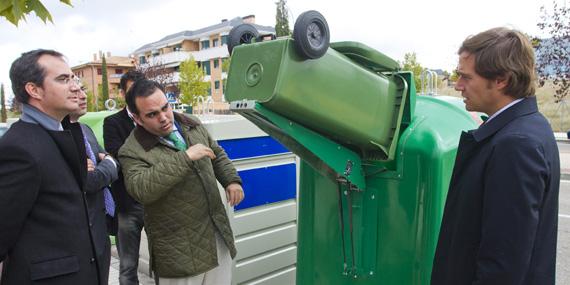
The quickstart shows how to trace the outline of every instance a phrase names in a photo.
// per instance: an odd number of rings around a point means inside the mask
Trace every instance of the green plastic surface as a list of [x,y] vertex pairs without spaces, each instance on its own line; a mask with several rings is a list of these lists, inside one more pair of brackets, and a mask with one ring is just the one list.
[[[403,102],[407,93],[408,83],[397,73],[386,74],[374,72],[333,49],[329,49],[322,58],[311,60],[302,59],[295,51],[292,39],[277,39],[277,40],[238,46],[233,51],[227,84],[226,97],[227,101],[255,100],[270,110],[296,122],[352,149],[366,157],[387,160],[392,158],[403,113]],[[381,61],[378,54],[374,53],[368,48],[352,43],[355,51],[369,51],[362,56],[376,56],[373,61]],[[349,44],[345,43],[343,48],[348,50]]]
[[89,112],[80,117],[79,121],[86,124],[91,127],[95,134],[100,145],[104,147],[103,132],[103,128],[104,118],[118,111],[116,110],[112,111]]
[[[454,103],[435,97],[417,97],[416,113],[400,138],[395,162],[363,161],[367,188],[364,192],[352,192],[352,224],[354,240],[353,244],[358,267],[350,271],[351,264],[345,265],[347,259],[343,253],[343,235],[339,219],[338,194],[338,185],[306,164],[302,164],[301,169],[299,199],[297,284],[411,284],[430,284],[432,263],[449,182],[454,162],[458,142],[461,131],[478,127],[471,116]],[[346,232],[347,224],[345,219],[344,226]]]

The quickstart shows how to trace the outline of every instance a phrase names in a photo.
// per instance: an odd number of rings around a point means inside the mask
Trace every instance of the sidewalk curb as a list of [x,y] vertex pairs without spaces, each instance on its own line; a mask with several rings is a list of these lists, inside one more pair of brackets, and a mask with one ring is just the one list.
[[570,180],[570,173],[561,173],[561,180]]

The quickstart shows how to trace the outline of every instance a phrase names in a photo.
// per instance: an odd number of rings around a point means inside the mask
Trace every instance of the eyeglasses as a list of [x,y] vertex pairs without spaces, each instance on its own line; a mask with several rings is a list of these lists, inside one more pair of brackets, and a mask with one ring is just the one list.
[[62,76],[55,79],[57,81],[63,84],[69,85],[70,84],[74,84],[78,86],[81,86],[81,80],[77,77],[74,75],[70,76]]

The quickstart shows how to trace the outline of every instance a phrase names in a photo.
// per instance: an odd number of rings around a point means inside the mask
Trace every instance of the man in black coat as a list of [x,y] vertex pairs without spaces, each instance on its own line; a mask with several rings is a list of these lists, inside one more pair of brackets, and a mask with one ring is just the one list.
[[61,124],[62,119],[77,107],[79,86],[71,70],[60,53],[49,50],[34,50],[24,54],[13,63],[10,70],[10,76],[15,97],[23,104],[23,115],[0,140],[0,261],[4,262],[1,284],[80,284],[106,284],[108,280],[100,280],[99,275],[100,266],[95,257],[94,237],[87,208],[85,185],[87,172],[85,150],[79,124],[70,124],[64,129]]
[[[105,152],[99,144],[95,135],[90,127],[80,122],[80,124],[83,135],[87,158],[87,168],[88,172],[85,190],[88,192],[86,197],[89,215],[94,235],[94,243],[96,251],[96,258],[100,267],[100,280],[109,280],[110,259],[111,255],[110,250],[110,242],[107,227],[107,216],[113,217],[115,214],[115,208],[112,196],[108,186],[118,178],[118,162]],[[69,121],[74,123],[87,112],[87,97],[85,92],[82,87],[79,93],[78,99],[79,107],[69,115]]]
[[[125,187],[122,173],[119,173],[119,178],[112,185],[112,191],[116,201],[117,207],[118,228],[116,241],[120,262],[120,273],[119,280],[121,285],[134,284],[138,284],[138,265],[141,234],[144,224],[144,217],[143,206],[132,198],[127,192]],[[135,126],[134,122],[126,107],[120,111],[104,119],[103,133],[105,148],[113,157],[117,158],[119,150]],[[120,93],[124,97],[127,91],[134,82],[145,77],[143,74],[134,70],[130,70],[121,77],[120,84]]]
[[545,118],[538,112],[535,93],[534,52],[528,40],[521,32],[505,28],[495,28],[467,38],[459,49],[458,80],[455,88],[462,93],[467,110],[485,113],[490,117],[477,129],[462,133],[445,208],[432,273],[432,284],[503,284],[555,284],[558,202],[560,171],[558,149],[551,127]]

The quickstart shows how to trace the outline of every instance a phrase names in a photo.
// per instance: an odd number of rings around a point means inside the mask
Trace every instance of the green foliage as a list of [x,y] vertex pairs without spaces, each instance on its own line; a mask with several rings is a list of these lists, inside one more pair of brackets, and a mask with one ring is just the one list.
[[120,96],[115,96],[114,101],[115,99],[116,105],[115,109],[121,109],[126,106],[126,101],[124,97]]
[[[230,64],[231,60],[231,58],[224,58],[222,61],[222,72],[228,73],[229,71]],[[225,93],[226,88],[227,78],[223,79],[222,80],[222,87]]]
[[102,61],[102,91],[100,94],[100,99],[103,103],[107,100],[109,99],[109,91],[108,74],[106,60],[105,56],[103,55],[101,59]]
[[0,113],[0,122],[6,122],[7,120],[7,112],[6,108],[5,99],[4,84],[0,84],[0,106],[1,104]]
[[421,66],[417,60],[416,54],[417,53],[414,52],[410,53],[406,53],[404,56],[404,62],[399,64],[401,65],[403,70],[412,72],[414,76],[414,82],[418,91],[421,87],[421,73],[426,69]]
[[102,94],[103,86],[102,84],[98,84],[98,93],[97,91],[98,96],[96,96],[96,99],[97,103],[95,106],[96,111],[104,110],[106,109],[104,105],[105,101],[103,98]]
[[94,99],[94,95],[92,91],[90,90],[89,89],[86,93],[87,99],[87,111],[89,112],[93,112],[97,111],[97,108],[95,103],[94,105],[95,100]]
[[[53,22],[52,16],[40,0],[0,0],[0,17],[3,17],[17,27],[20,20],[26,20],[26,16],[32,12],[33,12],[45,23],[49,22]],[[69,6],[73,7],[70,0],[60,0],[60,2]]]
[[276,4],[276,22],[275,29],[277,38],[278,37],[291,35],[291,31],[289,27],[288,16],[288,14],[286,6],[286,0],[280,0],[274,4]]
[[10,107],[9,110],[12,115],[14,115],[10,117],[19,117],[22,111],[22,104],[14,97],[13,96],[9,104]]
[[181,63],[179,71],[180,73],[179,85],[178,85],[181,92],[180,97],[180,102],[186,104],[194,106],[196,103],[198,97],[203,97],[207,94],[210,89],[209,83],[204,81],[204,73],[203,69],[198,66],[192,57],[187,60]]
[[450,81],[455,82],[458,80],[459,76],[459,73],[458,75],[457,70],[453,70],[453,71],[449,78]]
[[228,73],[230,65],[231,58],[227,57],[229,58],[223,58],[222,61],[222,72]]

